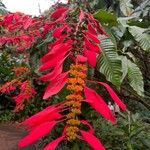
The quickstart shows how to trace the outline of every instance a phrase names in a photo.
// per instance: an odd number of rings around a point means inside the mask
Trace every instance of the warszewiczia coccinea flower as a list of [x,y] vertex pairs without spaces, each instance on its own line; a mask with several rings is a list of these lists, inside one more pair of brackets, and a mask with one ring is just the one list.
[[4,29],[1,35],[0,36],[0,46],[4,44],[8,44],[9,46],[13,50],[22,52],[23,50],[28,49],[37,41],[37,39],[42,37],[48,32],[44,30],[43,32],[38,29],[40,28],[44,28],[42,27],[46,25],[46,23],[43,17],[34,17],[27,15],[17,12],[19,13],[11,13],[4,15],[2,19],[0,21],[0,26]]
[[[29,134],[20,141],[18,145],[20,149],[36,141],[46,135],[54,128],[57,123],[63,122],[64,128],[61,135],[57,138],[49,143],[45,146],[44,150],[54,150],[60,142],[64,140],[72,142],[77,139],[80,139],[88,143],[91,148],[95,150],[105,150],[105,149],[102,143],[94,134],[94,130],[90,124],[85,120],[80,120],[82,104],[87,103],[96,111],[109,121],[116,124],[116,119],[114,115],[110,110],[107,105],[104,99],[95,90],[90,88],[87,83],[96,84],[102,86],[106,89],[110,96],[118,105],[122,110],[126,110],[126,106],[120,99],[112,88],[107,84],[103,82],[93,81],[89,81],[87,76],[88,64],[92,67],[96,67],[96,59],[97,55],[102,53],[102,49],[100,47],[100,42],[98,36],[103,35],[108,36],[107,34],[97,20],[90,14],[81,10],[76,15],[74,19],[72,16],[74,10],[62,6],[55,9],[55,10],[51,15],[51,22],[45,26],[45,30],[51,30],[52,34],[55,39],[56,40],[48,45],[48,51],[41,59],[41,65],[39,69],[41,71],[46,71],[47,74],[45,74],[39,78],[39,80],[48,82],[48,86],[46,87],[43,99],[47,99],[56,94],[64,87],[68,91],[68,95],[66,95],[62,101],[57,104],[47,107],[47,108],[22,122],[20,125],[26,125],[28,130],[29,130]],[[71,61],[71,64],[69,68],[63,68],[66,59]],[[89,128],[87,131],[81,130],[82,126],[86,126]]]
[[[27,67],[14,67],[12,71],[14,72],[14,79],[8,82],[7,82],[1,86],[0,87],[0,93],[3,93],[10,94],[12,98],[15,101],[16,105],[13,111],[15,112],[19,112],[18,111],[23,109],[24,107],[24,102],[29,100],[31,98],[35,96],[36,92],[34,88],[33,89],[32,84],[30,80],[28,79],[24,79],[25,74],[28,74],[30,71],[31,70]],[[19,93],[15,94],[13,94],[11,95],[11,92],[13,93],[13,91],[19,91]]]

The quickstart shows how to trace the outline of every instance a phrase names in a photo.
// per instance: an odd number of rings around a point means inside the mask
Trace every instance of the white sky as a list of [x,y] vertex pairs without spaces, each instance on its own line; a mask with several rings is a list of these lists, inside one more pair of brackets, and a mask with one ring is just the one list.
[[[38,3],[40,6],[40,8],[42,12],[47,9],[53,4],[55,4],[53,3],[57,1],[55,0],[2,0],[2,1],[6,7],[8,11],[12,12],[16,12],[17,11],[22,12],[26,14],[35,15],[39,15],[39,8]],[[62,0],[60,1],[64,2],[67,0]]]

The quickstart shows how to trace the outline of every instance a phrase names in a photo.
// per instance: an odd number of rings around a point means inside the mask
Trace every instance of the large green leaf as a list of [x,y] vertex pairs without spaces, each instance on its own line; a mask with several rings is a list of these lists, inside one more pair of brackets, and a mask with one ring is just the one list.
[[117,51],[116,53],[115,47],[111,40],[108,38],[100,37],[101,43],[101,45],[100,45],[103,51],[101,55],[99,55],[97,62],[97,68],[100,72],[106,76],[106,79],[118,87],[120,86],[121,82],[122,75],[121,66],[121,61],[118,56]]
[[95,18],[99,20],[99,21],[108,25],[109,26],[116,26],[118,24],[117,20],[117,16],[107,11],[101,9],[95,13],[94,16]]
[[132,62],[128,59],[127,61],[128,67],[128,77],[130,86],[136,91],[138,95],[143,96],[144,90],[144,86],[143,77],[141,72],[139,68],[136,64]]
[[133,9],[133,5],[131,4],[131,0],[119,0],[120,2],[120,8],[122,12],[125,16],[130,16],[133,11],[132,7]]
[[146,31],[146,29],[135,26],[129,26],[129,31],[135,39],[139,44],[143,50],[150,52],[150,33],[149,35]]
[[134,18],[139,18],[141,14],[143,17],[144,17],[148,15],[149,15],[150,9],[150,1],[148,0],[144,0],[134,11],[132,14],[133,17],[134,15]]

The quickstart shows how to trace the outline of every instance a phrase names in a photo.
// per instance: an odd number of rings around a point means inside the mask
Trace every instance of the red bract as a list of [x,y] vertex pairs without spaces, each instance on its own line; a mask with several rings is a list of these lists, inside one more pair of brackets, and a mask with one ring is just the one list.
[[48,45],[48,49],[51,51],[53,47],[61,43],[63,43],[63,39],[64,41],[65,37],[58,37],[60,38],[56,39],[57,40],[53,42]]
[[28,81],[20,82],[20,93],[16,96],[12,97],[16,103],[16,109],[15,107],[14,111],[18,111],[19,107],[21,107],[24,101],[27,100],[29,100],[32,96],[33,98],[36,93],[36,90],[35,92],[34,88],[31,87],[31,85],[30,81],[26,80]]
[[53,36],[56,38],[60,38],[60,36],[62,36],[63,31],[65,31],[66,30],[68,26],[67,25],[63,25],[57,28],[53,31]]
[[92,34],[97,36],[97,33],[95,29],[91,23],[89,21],[88,26],[88,32]]
[[77,62],[85,63],[87,61],[87,57],[85,57],[81,55],[77,55],[77,59],[76,57]]
[[57,75],[58,76],[62,71],[62,63],[58,63],[60,64],[57,64],[55,68],[54,67],[53,71],[47,74],[40,77],[39,80],[45,81],[49,81],[55,79]]
[[26,125],[28,130],[31,130],[43,123],[46,122],[50,121],[54,121],[61,118],[62,117],[60,113],[59,114],[60,110],[61,109],[54,107],[56,106],[50,106],[46,108],[42,111],[38,113],[27,119],[21,123],[20,122],[19,126],[22,125]]
[[53,80],[49,84],[46,89],[44,94],[43,99],[46,99],[52,96],[53,95],[57,94],[64,86],[66,83],[68,76],[68,72],[64,72],[66,73],[63,73],[59,75]]
[[111,97],[118,105],[119,106],[121,106],[119,107],[123,109],[121,110],[126,110],[126,106],[120,99],[111,87],[107,84],[102,82],[97,82],[102,85],[106,88],[109,93]]
[[102,144],[99,139],[96,138],[92,133],[81,130],[81,132],[80,130],[83,140],[84,140],[91,146],[93,150],[105,150],[104,146]]
[[54,140],[47,145],[46,146],[43,150],[55,150],[57,146],[64,138],[64,136],[62,136]]
[[21,148],[33,143],[34,142],[38,140],[38,139],[43,137],[44,136],[49,133],[56,124],[56,122],[54,121],[50,122],[46,122],[34,128],[29,134],[30,135],[28,135],[19,142],[18,147]]
[[84,44],[86,49],[87,49],[93,52],[100,53],[101,51],[101,50],[99,46],[95,44],[90,42],[86,36],[84,39],[85,44]]
[[39,31],[39,28],[42,28],[44,24],[43,18],[32,18],[31,16],[25,15],[21,13],[15,13],[11,14],[8,14],[4,17],[0,23],[1,26],[2,24],[3,29],[5,29],[3,33],[0,38],[0,44],[9,43],[10,48],[17,51],[22,51],[26,49],[28,49],[35,43],[38,38],[42,36],[42,32]]
[[91,41],[97,44],[100,44],[100,42],[96,35],[89,33],[91,32],[86,32],[85,35],[88,39],[93,40]]
[[56,66],[57,62],[58,63],[63,59],[64,59],[65,56],[69,51],[72,47],[72,41],[67,41],[69,42],[59,44],[53,47],[52,50],[43,57],[41,58],[43,59],[41,59],[44,64],[41,65],[40,70],[41,71],[48,69],[52,67]]
[[51,14],[51,18],[58,19],[66,10],[67,12],[67,8],[63,7],[62,7],[58,9]]
[[97,66],[96,65],[96,53],[88,50],[85,48],[84,50],[84,54],[87,58],[89,64],[93,67]]
[[91,130],[87,131],[93,134],[94,132],[94,130],[92,126],[85,120],[81,120],[81,123],[88,126],[90,129]]
[[84,92],[86,99],[86,101],[99,113],[105,118],[113,123],[117,122],[116,121],[116,120],[113,114],[110,110],[105,102],[101,96],[99,95],[93,90],[87,87],[84,88]]
[[15,90],[17,86],[17,80],[15,79],[9,82],[6,82],[5,84],[0,87],[0,92],[3,93],[10,93],[10,92]]

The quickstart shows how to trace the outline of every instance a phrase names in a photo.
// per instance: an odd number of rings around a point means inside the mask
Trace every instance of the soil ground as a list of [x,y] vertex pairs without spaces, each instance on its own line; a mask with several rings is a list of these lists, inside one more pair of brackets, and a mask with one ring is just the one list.
[[[16,124],[12,123],[0,123],[0,150],[18,150],[17,145],[18,141],[26,135],[28,133],[22,128],[16,128]],[[36,147],[32,146],[31,147],[23,149],[24,150],[35,150],[35,148]]]

